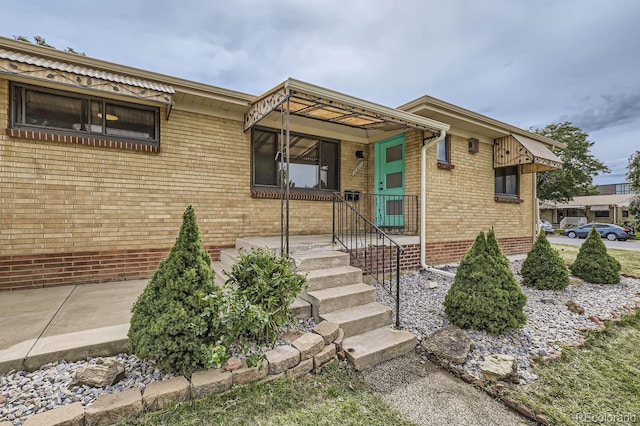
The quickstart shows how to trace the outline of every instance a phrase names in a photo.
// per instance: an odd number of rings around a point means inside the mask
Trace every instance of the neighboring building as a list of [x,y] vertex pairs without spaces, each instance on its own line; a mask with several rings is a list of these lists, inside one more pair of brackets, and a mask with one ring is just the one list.
[[612,194],[608,195],[578,196],[567,202],[561,203],[540,202],[540,217],[561,228],[571,225],[585,224],[595,222],[621,224],[634,218],[629,212],[629,204],[634,195],[632,194]]
[[[280,235],[284,216],[291,235],[331,234],[333,227],[334,192],[351,192],[354,206],[369,200],[375,208],[363,212],[372,222],[391,233],[409,235],[403,267],[419,268],[422,241],[424,261],[430,265],[460,260],[478,232],[493,227],[506,254],[524,253],[531,247],[537,224],[535,172],[562,166],[550,149],[563,146],[554,141],[425,95],[397,110],[291,79],[259,97],[0,37],[0,278],[0,290],[149,277],[174,243],[185,207],[191,203],[196,208],[203,242],[215,261],[221,249],[233,246],[240,236]],[[282,147],[289,140],[289,172],[292,183],[288,215],[281,215]]]
[[636,193],[631,189],[631,185],[628,183],[617,183],[615,184],[610,184],[598,185],[599,194],[602,195],[625,194],[631,194]]

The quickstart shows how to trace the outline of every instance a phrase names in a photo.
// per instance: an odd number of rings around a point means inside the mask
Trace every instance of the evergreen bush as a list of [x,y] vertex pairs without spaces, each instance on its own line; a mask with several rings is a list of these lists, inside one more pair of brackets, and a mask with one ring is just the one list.
[[510,268],[510,262],[507,257],[503,253],[495,235],[494,229],[492,226],[486,236],[487,246],[490,255],[499,261],[508,268]]
[[581,247],[575,261],[569,268],[574,275],[588,282],[606,284],[614,284],[620,282],[620,277],[621,265],[615,258],[609,255],[599,233],[594,226],[590,232]]
[[209,294],[219,292],[214,283],[214,272],[211,266],[211,259],[203,246],[193,206],[189,205],[183,215],[183,222],[175,244],[166,258],[162,260],[157,270],[133,306],[129,332],[130,352],[142,358],[153,359],[159,369],[184,375],[188,377],[197,369],[204,367],[206,363],[205,355],[208,325],[202,315],[207,305],[203,297]]
[[462,328],[469,328],[488,332],[494,334],[499,334],[511,329],[521,327],[526,320],[522,309],[526,303],[526,297],[520,288],[513,274],[500,256],[504,256],[500,250],[496,252],[495,247],[490,247],[483,231],[476,238],[473,244],[460,263],[454,281],[445,298],[445,312],[452,323]]
[[561,290],[567,287],[569,283],[569,277],[568,270],[558,251],[553,248],[548,241],[544,232],[541,232],[524,262],[521,271],[523,285],[541,289]]

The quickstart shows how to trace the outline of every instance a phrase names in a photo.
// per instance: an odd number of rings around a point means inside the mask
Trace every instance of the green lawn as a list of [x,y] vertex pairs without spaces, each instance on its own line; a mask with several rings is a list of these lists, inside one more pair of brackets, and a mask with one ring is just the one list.
[[[621,263],[622,267],[621,273],[631,275],[636,277],[640,277],[640,252],[636,251],[607,248],[607,253],[616,258]],[[580,246],[563,244],[552,243],[551,245],[559,251],[561,256],[568,266],[574,262],[580,248]]]
[[379,395],[370,390],[364,382],[361,375],[348,365],[341,363],[324,368],[319,375],[307,375],[298,379],[284,379],[268,382],[236,387],[226,393],[213,395],[201,399],[193,400],[168,407],[160,411],[147,413],[136,423],[144,425],[284,425],[351,425],[355,426],[392,425],[414,425],[387,406]]
[[640,313],[625,317],[620,324],[608,323],[606,330],[599,332],[595,331],[587,334],[587,342],[582,348],[564,348],[561,359],[544,365],[538,369],[539,379],[529,385],[520,386],[506,392],[510,397],[547,416],[552,424],[580,425],[592,423],[603,424],[623,424],[640,425]]

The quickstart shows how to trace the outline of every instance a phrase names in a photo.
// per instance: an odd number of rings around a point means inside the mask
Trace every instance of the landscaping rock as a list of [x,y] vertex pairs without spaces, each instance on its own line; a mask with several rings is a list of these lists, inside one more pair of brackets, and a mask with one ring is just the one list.
[[439,358],[443,358],[452,362],[460,364],[465,362],[469,353],[473,348],[472,341],[466,335],[462,329],[454,326],[447,326],[437,331],[427,338],[421,343],[422,347],[427,351],[434,354]]
[[191,392],[193,396],[200,397],[212,393],[219,393],[230,389],[232,385],[232,373],[221,369],[210,369],[208,370],[193,372],[191,379]]
[[318,324],[312,329],[313,332],[322,336],[324,340],[324,344],[327,345],[329,344],[338,337],[339,327],[338,325],[332,322],[328,321],[323,321]]
[[82,426],[85,424],[84,419],[84,408],[80,402],[76,402],[65,406],[34,415],[26,419],[22,426]]
[[233,371],[242,367],[243,363],[241,362],[243,361],[238,358],[230,358],[225,364],[223,368],[226,371]]
[[113,394],[107,394],[99,396],[93,404],[85,410],[85,426],[91,426],[112,425],[127,420],[134,421],[141,415],[143,410],[142,399],[140,391],[136,390],[128,390]]
[[[341,328],[339,328],[337,337],[333,340],[334,345],[335,344],[338,351],[342,351],[342,346],[344,338],[344,330]],[[325,344],[329,344],[326,342],[325,340]]]
[[125,372],[125,368],[123,363],[113,358],[98,358],[96,364],[90,364],[77,371],[71,386],[77,385],[80,386],[85,385],[93,387],[100,387],[102,388],[113,385],[121,380],[124,376]]
[[262,365],[257,367],[247,367],[245,359],[242,362],[242,367],[233,371],[232,374],[232,381],[234,385],[242,385],[254,382],[259,380],[267,376],[269,372],[269,368],[266,362],[262,362]]
[[572,285],[580,285],[584,284],[584,281],[576,276],[570,275],[569,278],[569,284]]
[[428,281],[426,285],[428,289],[434,289],[440,286],[439,285],[436,281]]
[[288,346],[282,346],[269,351],[265,355],[266,358],[269,364],[269,374],[274,375],[285,372],[287,370],[299,364],[300,360],[300,351],[294,347]]
[[325,345],[324,349],[313,358],[314,368],[316,371],[322,366],[326,364],[335,358],[336,354],[336,348],[335,344],[330,344],[326,346]]
[[576,303],[576,302],[572,300],[568,300],[565,304],[570,311],[575,313],[582,314],[585,312],[584,308]]
[[500,380],[510,381],[517,383],[518,381],[517,366],[515,358],[511,355],[499,354],[492,354],[485,357],[484,361],[481,361],[478,365],[483,374],[489,381],[496,382]]
[[313,333],[306,333],[300,337],[292,343],[292,346],[300,351],[300,359],[303,360],[310,359],[318,353],[324,348],[325,344],[323,337],[321,335]]
[[144,407],[155,410],[161,409],[167,405],[173,403],[186,400],[189,396],[190,385],[186,378],[180,376],[165,380],[151,383],[146,387],[142,398]]

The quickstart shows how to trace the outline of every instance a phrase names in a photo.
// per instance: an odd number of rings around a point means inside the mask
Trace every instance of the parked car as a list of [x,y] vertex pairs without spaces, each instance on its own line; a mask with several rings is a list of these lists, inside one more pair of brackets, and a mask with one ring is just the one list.
[[553,231],[553,227],[551,223],[545,220],[539,220],[539,229],[544,230],[545,234],[551,234],[555,231]]
[[591,228],[595,226],[601,237],[606,238],[611,241],[618,240],[624,241],[635,236],[634,232],[630,228],[617,226],[612,224],[591,223],[576,227],[570,228],[562,232],[562,234],[571,238],[586,238],[591,230]]

